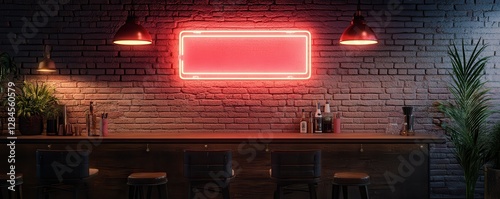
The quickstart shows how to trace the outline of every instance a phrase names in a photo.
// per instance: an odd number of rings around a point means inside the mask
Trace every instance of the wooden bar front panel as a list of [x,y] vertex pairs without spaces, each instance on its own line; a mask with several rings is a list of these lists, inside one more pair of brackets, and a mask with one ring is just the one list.
[[[330,198],[331,193],[330,180],[333,172],[350,170],[368,172],[372,178],[372,183],[369,187],[371,198],[396,199],[404,198],[409,199],[417,199],[428,198],[429,177],[428,166],[427,145],[413,144],[362,144],[363,152],[360,151],[361,144],[271,144],[267,145],[269,150],[291,150],[322,149],[322,171],[323,181],[318,188],[319,198]],[[102,144],[92,147],[91,160],[91,166],[100,169],[99,176],[93,180],[91,193],[93,198],[127,198],[126,178],[131,172],[148,171],[164,171],[168,173],[168,182],[170,198],[177,199],[187,198],[187,184],[183,176],[182,164],[183,160],[183,150],[188,149],[205,150],[205,144],[149,144],[150,151],[146,152],[147,144]],[[233,149],[234,169],[237,175],[231,185],[231,196],[235,199],[271,199],[275,188],[273,182],[269,179],[270,153],[266,151],[266,144],[262,142],[249,140],[240,144],[207,144],[208,149]],[[27,198],[33,198],[35,181],[35,149],[47,149],[48,144],[24,144],[17,146],[16,152],[17,160],[17,172],[24,173],[25,182],[24,193]],[[51,149],[78,148],[86,145],[68,144],[52,144]],[[288,196],[295,199],[308,198],[307,193],[298,192]],[[396,183],[394,193],[388,185],[387,176]],[[359,197],[356,189],[351,189],[353,198]],[[6,151],[1,150],[0,154],[3,158],[7,156]]]

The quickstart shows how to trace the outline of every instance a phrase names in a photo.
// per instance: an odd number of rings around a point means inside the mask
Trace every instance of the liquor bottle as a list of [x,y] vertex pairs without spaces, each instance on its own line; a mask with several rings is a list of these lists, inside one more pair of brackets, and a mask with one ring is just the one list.
[[308,123],[305,115],[305,111],[306,110],[302,109],[302,117],[300,123],[300,133],[307,133],[308,130],[307,126],[308,126],[307,122]]
[[313,112],[309,112],[309,117],[308,128],[308,132],[306,133],[314,133],[314,117]]
[[332,133],[341,133],[341,119],[340,117],[341,113],[339,112],[338,111],[335,115],[334,120],[333,118],[334,124],[333,129],[334,127],[334,132]]
[[86,116],[86,124],[88,136],[93,136],[98,135],[97,133],[96,116],[94,113],[94,105],[92,101],[91,100],[89,107],[89,112]]
[[325,133],[332,133],[332,123],[333,115],[330,110],[330,105],[328,101],[327,101],[324,107],[323,120],[322,132]]
[[320,104],[318,101],[317,106],[317,107],[314,118],[314,133],[322,133],[322,124],[323,120],[320,108]]

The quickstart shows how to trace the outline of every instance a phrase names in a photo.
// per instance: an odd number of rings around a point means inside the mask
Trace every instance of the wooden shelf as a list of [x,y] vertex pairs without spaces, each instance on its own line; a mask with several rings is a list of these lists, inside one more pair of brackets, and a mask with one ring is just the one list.
[[[77,143],[84,140],[91,141],[98,141],[104,143],[114,143],[118,144],[135,143],[161,143],[184,144],[205,143],[210,144],[241,143],[247,141],[258,141],[262,143],[291,144],[355,144],[359,143],[376,144],[416,144],[445,143],[446,137],[427,134],[418,134],[414,136],[407,136],[393,135],[378,133],[368,133],[318,134],[282,133],[267,133],[263,132],[247,133],[215,133],[211,132],[203,133],[190,133],[186,132],[178,133],[167,133],[113,133],[106,137],[68,136],[47,136],[43,135],[31,136],[17,136],[16,144],[28,144],[49,143],[53,144],[64,143]],[[0,136],[0,142],[7,143],[9,139],[5,136]]]

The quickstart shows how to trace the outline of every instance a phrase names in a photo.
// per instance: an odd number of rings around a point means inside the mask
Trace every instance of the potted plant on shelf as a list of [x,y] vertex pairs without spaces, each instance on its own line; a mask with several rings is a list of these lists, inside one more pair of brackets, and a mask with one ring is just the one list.
[[470,55],[466,56],[465,46],[462,40],[461,51],[454,45],[448,49],[448,53],[451,59],[452,66],[451,77],[452,80],[449,89],[452,95],[452,101],[438,103],[438,109],[450,120],[441,124],[446,131],[449,139],[454,146],[453,151],[457,160],[464,172],[466,187],[466,199],[473,199],[476,185],[481,169],[491,158],[492,142],[491,144],[492,132],[490,126],[487,121],[492,112],[489,106],[490,99],[488,93],[488,89],[484,87],[486,82],[484,79],[485,67],[489,57],[481,57],[481,53],[485,50],[486,45],[480,45],[482,40],[480,38]]
[[26,135],[40,135],[43,131],[43,119],[49,116],[57,114],[57,99],[54,95],[54,89],[43,83],[38,83],[24,82],[22,86],[18,91],[16,98],[16,109],[17,115],[19,119],[19,130],[21,134]]

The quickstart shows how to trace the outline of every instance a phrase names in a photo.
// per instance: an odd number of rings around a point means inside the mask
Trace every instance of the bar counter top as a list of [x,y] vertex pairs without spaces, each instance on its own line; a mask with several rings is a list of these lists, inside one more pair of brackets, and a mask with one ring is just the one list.
[[240,143],[248,141],[258,141],[263,143],[290,144],[356,144],[360,143],[373,144],[416,144],[445,143],[446,140],[444,136],[440,136],[429,134],[417,134],[414,136],[404,136],[379,133],[347,133],[335,134],[331,133],[319,134],[284,133],[248,132],[235,132],[231,133],[209,132],[205,133],[197,132],[184,132],[172,133],[167,132],[163,133],[112,133],[105,137],[93,136],[54,136],[38,135],[30,136],[20,135],[8,137],[5,135],[0,136],[0,142],[6,143],[15,139],[17,144],[42,144],[77,143],[84,140],[97,142],[122,144],[137,143],[151,143],[192,144],[199,143],[221,144]]

